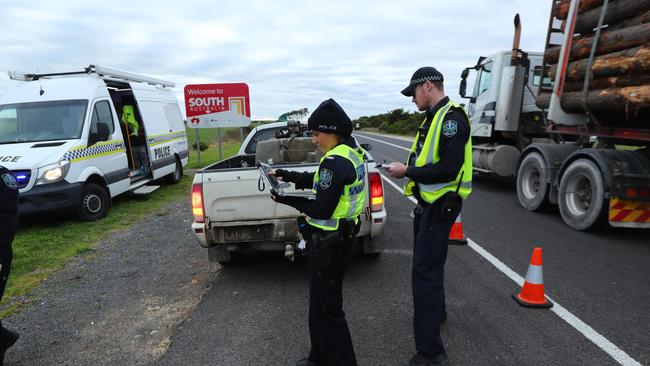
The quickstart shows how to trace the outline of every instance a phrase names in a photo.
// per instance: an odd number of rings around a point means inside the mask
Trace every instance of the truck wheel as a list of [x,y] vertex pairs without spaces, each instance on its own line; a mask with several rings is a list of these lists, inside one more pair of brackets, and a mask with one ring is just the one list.
[[526,155],[522,161],[518,170],[517,179],[517,194],[520,205],[524,208],[530,211],[537,211],[544,207],[547,202],[548,192],[549,192],[548,173],[544,159],[540,153],[533,152]]
[[165,177],[165,182],[169,184],[176,184],[180,182],[182,178],[183,173],[182,166],[179,160],[177,159],[176,158],[175,168],[174,172],[166,176]]
[[561,178],[558,197],[560,213],[565,223],[569,226],[577,230],[589,230],[603,223],[607,211],[606,208],[604,195],[605,191],[604,182],[600,171],[596,164],[589,160],[585,159],[578,159],[570,164],[564,173]]
[[78,218],[83,221],[94,221],[105,217],[108,211],[109,205],[109,197],[107,191],[99,185],[94,183],[86,183],[83,188],[80,205],[77,211]]

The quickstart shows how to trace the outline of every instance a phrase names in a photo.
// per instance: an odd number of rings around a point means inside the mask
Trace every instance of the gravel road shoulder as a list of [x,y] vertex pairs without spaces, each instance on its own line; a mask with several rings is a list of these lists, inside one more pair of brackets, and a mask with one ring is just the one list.
[[99,243],[93,256],[75,259],[62,270],[51,277],[35,290],[35,297],[42,300],[2,322],[5,326],[21,333],[21,339],[7,354],[4,365],[105,365],[123,364],[136,365],[152,363],[167,351],[172,336],[179,325],[188,318],[218,274],[220,266],[208,262],[206,251],[200,248],[190,229],[191,213],[186,200],[168,205],[160,214],[154,214]]

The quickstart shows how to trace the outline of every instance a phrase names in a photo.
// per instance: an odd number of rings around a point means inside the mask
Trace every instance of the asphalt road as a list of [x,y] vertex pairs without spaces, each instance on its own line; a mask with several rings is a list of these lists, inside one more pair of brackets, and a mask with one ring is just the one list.
[[[4,364],[15,365],[245,365],[291,365],[308,353],[307,305],[308,297],[306,261],[289,262],[279,253],[259,253],[224,268],[207,262],[207,251],[198,246],[190,229],[191,212],[184,197],[160,215],[154,215],[99,244],[95,256],[76,260],[36,289],[40,302],[3,321],[4,325],[21,332],[22,338],[8,353]],[[650,235],[649,231],[604,229],[591,233],[576,232],[564,225],[555,210],[533,214],[519,207],[513,185],[475,179],[474,190],[462,213],[465,234],[471,239],[471,246],[450,246],[445,277],[449,320],[441,328],[452,365],[627,365],[650,364],[650,305],[649,273]],[[409,214],[414,206],[391,183],[383,184],[389,219],[385,228],[385,252],[377,258],[357,258],[344,280],[344,305],[360,365],[404,365],[415,351],[412,333],[411,267],[412,221]],[[552,310],[520,308],[510,296],[520,288],[511,278],[525,275],[533,246],[543,247],[546,292],[557,304]],[[405,161],[407,141],[386,137],[358,135],[359,141],[373,144],[372,156],[379,162]],[[401,187],[404,182],[387,179]]]
[[[593,233],[576,232],[564,225],[556,212],[530,213],[519,207],[512,184],[478,180],[462,214],[465,233],[474,242],[521,276],[525,275],[533,246],[541,246],[544,251],[544,275],[547,292],[558,304],[554,311],[522,308],[512,300],[511,294],[519,289],[517,284],[469,246],[450,247],[446,271],[446,291],[449,320],[443,327],[443,335],[450,358],[455,365],[587,365],[650,364],[650,339],[647,327],[650,322],[650,289],[648,284],[650,243],[648,231],[604,229]],[[275,253],[254,255],[222,271],[189,319],[177,331],[170,348],[156,363],[162,365],[290,365],[308,353],[307,308],[307,277],[305,260],[292,263]],[[410,211],[414,205],[389,184],[385,184],[386,206],[390,216],[385,231],[385,253],[378,258],[361,258],[355,262],[344,283],[344,305],[360,365],[402,365],[414,353],[410,281],[412,236]],[[377,161],[404,161],[409,142],[397,139],[359,134],[358,140],[373,144],[372,154]],[[583,321],[578,327],[598,338],[595,343],[558,315],[563,308],[575,316],[573,323]]]

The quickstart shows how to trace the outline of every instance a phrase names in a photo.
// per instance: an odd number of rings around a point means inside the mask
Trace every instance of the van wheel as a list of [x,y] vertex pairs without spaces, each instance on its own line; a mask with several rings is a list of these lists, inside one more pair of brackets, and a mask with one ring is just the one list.
[[102,218],[106,216],[109,208],[109,196],[105,189],[99,185],[92,183],[88,183],[84,185],[82,193],[80,206],[77,211],[78,218],[83,221],[94,221]]
[[182,166],[179,160],[177,158],[176,160],[175,168],[174,172],[170,174],[165,177],[165,182],[169,184],[176,184],[180,182],[182,178],[183,173]]

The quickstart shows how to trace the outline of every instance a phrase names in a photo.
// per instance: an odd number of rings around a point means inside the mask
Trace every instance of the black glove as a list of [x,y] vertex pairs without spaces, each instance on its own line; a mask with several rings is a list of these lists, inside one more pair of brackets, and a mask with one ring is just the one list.
[[300,177],[300,173],[294,171],[290,171],[282,169],[276,169],[275,172],[276,177],[281,177],[283,181],[295,183],[299,178]]
[[285,204],[287,203],[288,198],[286,197],[279,196],[275,190],[274,189],[270,189],[271,197],[276,203]]

